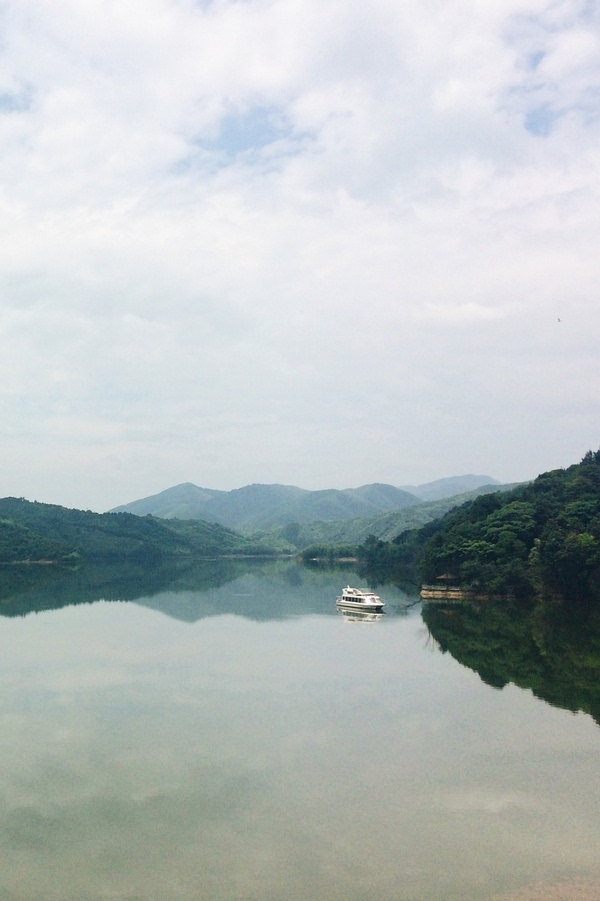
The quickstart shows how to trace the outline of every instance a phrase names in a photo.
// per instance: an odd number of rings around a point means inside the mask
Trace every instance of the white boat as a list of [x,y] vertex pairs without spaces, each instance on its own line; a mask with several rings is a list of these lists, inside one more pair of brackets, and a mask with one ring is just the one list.
[[371,592],[347,586],[343,590],[341,596],[336,599],[337,606],[355,610],[361,610],[371,612],[381,611],[384,605],[380,597]]

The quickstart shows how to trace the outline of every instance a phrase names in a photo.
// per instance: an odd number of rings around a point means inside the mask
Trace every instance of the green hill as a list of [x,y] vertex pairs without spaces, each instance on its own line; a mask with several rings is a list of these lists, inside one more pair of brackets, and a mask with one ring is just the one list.
[[214,556],[230,554],[268,552],[266,546],[257,546],[245,538],[222,526],[198,521],[194,522],[166,521],[149,516],[142,517],[124,513],[110,513],[100,514],[8,497],[0,500],[0,563],[49,560],[57,562],[79,559],[88,561],[97,560],[125,560],[153,562],[169,557]]
[[209,504],[221,495],[228,493],[215,490],[204,489],[188,482],[173,487],[151,496],[137,500],[127,504],[119,506],[108,512],[126,512],[141,516],[151,515],[167,519],[175,518],[184,519],[206,519],[205,512]]
[[52,538],[43,537],[30,529],[3,518],[0,522],[0,563],[11,563],[15,561],[31,560],[40,562],[53,561],[66,558],[72,553],[73,548],[66,544]]
[[410,574],[428,582],[442,578],[485,593],[509,593],[529,595],[541,590],[565,597],[600,596],[600,452],[589,451],[578,465],[541,474],[534,481],[504,493],[487,494],[467,503],[420,529],[402,533],[390,543],[370,538],[361,549],[369,566]]

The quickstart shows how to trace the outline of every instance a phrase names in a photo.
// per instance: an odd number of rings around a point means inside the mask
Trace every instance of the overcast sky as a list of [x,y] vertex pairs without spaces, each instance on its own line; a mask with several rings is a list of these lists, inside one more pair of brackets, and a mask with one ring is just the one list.
[[576,461],[600,443],[600,11],[596,0],[373,0],[368,4],[323,0],[4,0],[0,6],[0,416],[2,443],[0,494],[101,511],[185,481],[225,490],[260,481],[339,489],[376,481],[405,485],[472,471],[515,482]]

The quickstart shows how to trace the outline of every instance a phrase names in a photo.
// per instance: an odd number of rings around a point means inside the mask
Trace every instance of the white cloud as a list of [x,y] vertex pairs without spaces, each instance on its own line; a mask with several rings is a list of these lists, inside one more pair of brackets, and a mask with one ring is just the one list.
[[[400,4],[379,0],[367,8],[307,1],[195,4],[186,0],[119,3],[23,1],[3,6],[0,57],[0,386],[2,418],[12,443],[1,491],[100,508],[186,480],[228,488],[252,479],[317,485],[385,480],[402,483],[469,470],[486,470],[500,478],[523,478],[572,460],[596,444],[597,408],[586,387],[597,377],[597,360],[584,351],[597,327],[599,19],[584,3],[535,0],[481,6],[470,0]],[[507,371],[522,386],[518,370],[527,356],[526,381],[547,386],[543,447],[531,440],[539,413],[533,398],[530,416],[516,415],[513,389],[505,391]],[[456,430],[448,432],[441,452],[429,446],[428,429],[449,404]],[[353,426],[367,427],[372,416],[379,436],[368,460],[353,445]],[[491,418],[464,359],[470,359],[496,408]],[[567,399],[589,404],[572,429]],[[60,473],[61,454],[72,475]],[[567,327],[554,334],[559,315]]]

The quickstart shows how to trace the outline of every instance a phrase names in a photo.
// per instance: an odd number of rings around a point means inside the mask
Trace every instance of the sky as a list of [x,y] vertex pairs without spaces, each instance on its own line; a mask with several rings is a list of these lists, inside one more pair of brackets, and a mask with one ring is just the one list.
[[184,482],[227,490],[255,482],[342,489],[372,482],[411,485],[463,473],[482,473],[509,483],[577,462],[600,442],[600,6],[583,0],[379,0],[364,4],[327,0],[1,0],[0,10],[0,493],[99,512]]

